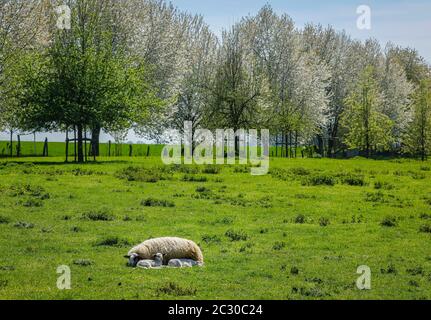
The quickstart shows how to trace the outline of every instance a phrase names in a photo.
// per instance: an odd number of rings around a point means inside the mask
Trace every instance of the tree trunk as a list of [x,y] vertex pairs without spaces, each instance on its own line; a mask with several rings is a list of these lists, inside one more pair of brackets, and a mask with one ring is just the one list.
[[83,129],[82,125],[78,125],[77,128],[77,137],[78,143],[77,147],[78,159],[78,163],[84,163],[84,159],[83,144]]
[[13,130],[10,130],[10,156],[13,157]]
[[101,129],[99,125],[98,125],[93,128],[91,133],[92,137],[91,143],[92,145],[92,150],[93,156],[97,156],[96,157],[100,156],[100,147],[99,143],[100,137]]
[[17,157],[20,157],[21,155],[21,145],[20,136],[18,133],[17,138]]

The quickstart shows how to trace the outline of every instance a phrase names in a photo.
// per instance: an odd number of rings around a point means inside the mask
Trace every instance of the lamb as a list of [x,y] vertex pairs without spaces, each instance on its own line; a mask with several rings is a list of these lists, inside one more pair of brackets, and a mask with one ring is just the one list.
[[129,259],[129,265],[133,267],[136,266],[139,260],[152,259],[155,254],[159,253],[163,254],[163,265],[167,265],[170,260],[175,259],[191,259],[202,264],[204,263],[203,255],[200,248],[198,247],[196,243],[190,240],[174,237],[166,237],[162,238],[157,238],[148,240],[133,248],[129,252],[125,257]]
[[204,265],[200,262],[190,259],[172,259],[168,262],[168,266],[171,267],[177,268],[188,267],[200,266]]
[[163,255],[160,253],[158,253],[154,256],[154,260],[140,260],[137,264],[136,266],[140,268],[148,269],[155,268],[159,268],[162,266],[163,262]]

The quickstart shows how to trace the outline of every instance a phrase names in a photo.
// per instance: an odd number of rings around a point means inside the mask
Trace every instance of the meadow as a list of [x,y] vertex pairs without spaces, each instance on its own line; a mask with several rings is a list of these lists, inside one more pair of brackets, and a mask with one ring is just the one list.
[[[248,166],[162,166],[159,157],[100,158],[98,162],[81,165],[64,163],[64,158],[29,158],[0,160],[0,299],[347,299],[431,299],[431,162],[395,159],[391,160],[271,159],[269,175],[251,177]],[[204,268],[148,270],[128,268],[124,256],[131,247],[149,238],[162,236],[176,236],[192,239],[201,246],[205,259]],[[362,265],[370,266],[372,273],[372,290],[357,290],[357,268]],[[69,266],[72,273],[72,290],[58,290],[56,268],[61,265]]]

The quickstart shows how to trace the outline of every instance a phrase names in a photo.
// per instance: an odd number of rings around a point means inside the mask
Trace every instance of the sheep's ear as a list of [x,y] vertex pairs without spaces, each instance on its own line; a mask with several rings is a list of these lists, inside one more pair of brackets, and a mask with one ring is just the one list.
[[129,259],[131,257],[129,255],[125,255],[124,258]]

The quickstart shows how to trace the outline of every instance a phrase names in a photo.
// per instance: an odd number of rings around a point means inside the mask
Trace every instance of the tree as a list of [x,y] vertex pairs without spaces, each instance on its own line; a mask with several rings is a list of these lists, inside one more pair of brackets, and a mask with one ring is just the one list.
[[269,115],[267,124],[271,127],[273,133],[277,135],[282,133],[286,147],[293,144],[293,137],[297,146],[299,137],[306,141],[321,130],[326,120],[325,113],[328,103],[328,99],[326,87],[329,74],[325,64],[317,59],[314,52],[306,52],[301,34],[295,28],[293,21],[288,15],[277,16],[269,6],[265,6],[256,17],[248,19],[247,30],[252,30],[251,44],[254,53],[260,64],[261,70],[267,79],[270,94],[267,103],[270,107],[267,113]]
[[184,65],[181,72],[182,73],[177,96],[170,112],[169,117],[169,123],[172,128],[177,130],[182,134],[184,129],[184,122],[192,122],[192,134],[201,126],[204,120],[205,112],[206,108],[210,102],[211,91],[206,85],[212,82],[215,74],[218,42],[215,36],[204,23],[201,17],[197,17],[191,20],[190,29],[185,43],[184,58]]
[[93,0],[77,0],[69,3],[72,13],[71,30],[53,29],[50,45],[42,54],[35,55],[40,59],[40,68],[35,69],[33,64],[23,64],[23,88],[20,98],[25,116],[22,120],[26,127],[36,129],[62,129],[77,128],[78,162],[84,162],[83,140],[85,131],[99,126],[109,131],[119,131],[132,126],[135,117],[145,114],[149,105],[157,104],[152,88],[146,78],[146,64],[131,55],[115,41],[116,37],[114,21],[109,1]]
[[407,78],[404,69],[395,61],[388,56],[385,60],[384,64],[379,72],[380,81],[380,87],[382,91],[382,113],[389,117],[393,121],[394,125],[392,134],[398,143],[400,141],[401,135],[405,131],[412,116],[410,105],[410,99],[413,92],[413,85]]
[[422,80],[413,97],[413,116],[403,140],[403,147],[405,152],[416,156],[420,156],[423,162],[431,152],[431,81],[427,80]]
[[14,96],[15,86],[13,79],[16,63],[20,61],[21,54],[29,48],[37,48],[46,35],[45,30],[46,25],[44,17],[42,13],[44,6],[43,2],[32,0],[2,0],[0,3],[0,130],[7,129],[10,133],[10,155],[13,151],[12,146],[13,136],[14,132],[20,129],[17,110],[17,101]]
[[245,41],[244,33],[246,32],[245,25],[241,23],[232,27],[231,30],[223,32],[222,43],[218,57],[216,75],[211,89],[213,100],[208,111],[206,120],[210,127],[221,128],[219,127],[230,128],[236,131],[243,128],[246,129],[258,122],[258,116],[263,105],[261,100],[264,95],[264,88],[265,80],[263,76],[259,71],[250,49]]
[[377,83],[374,78],[374,67],[367,67],[363,72],[357,84],[355,89],[349,96],[346,101],[346,109],[343,113],[341,119],[341,124],[348,131],[344,137],[344,141],[349,148],[356,148],[361,151],[365,151],[366,156],[370,157],[372,151],[383,151],[388,149],[392,140],[391,134],[393,123],[389,118],[381,112],[382,104],[382,100]]

